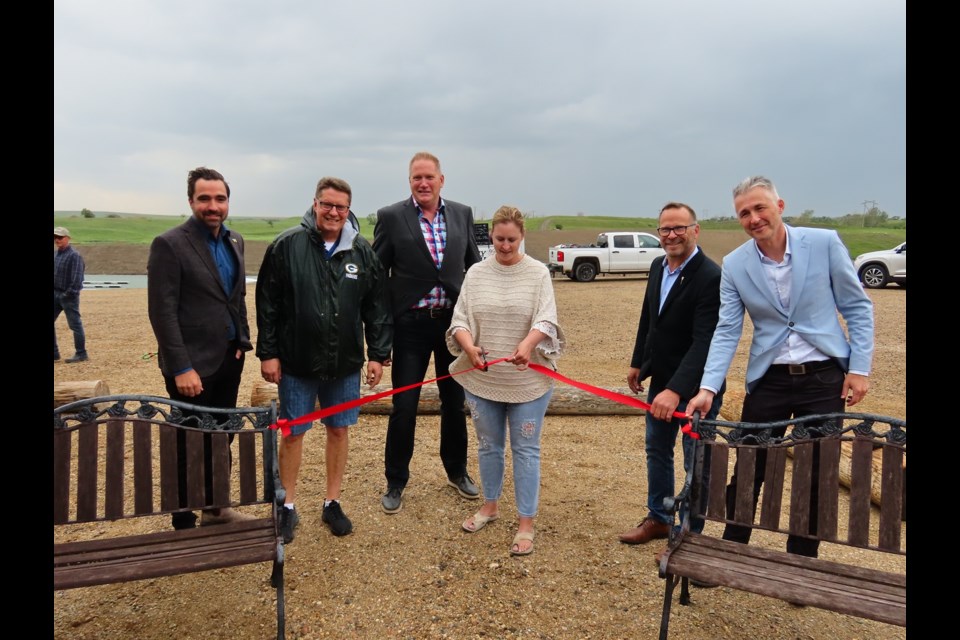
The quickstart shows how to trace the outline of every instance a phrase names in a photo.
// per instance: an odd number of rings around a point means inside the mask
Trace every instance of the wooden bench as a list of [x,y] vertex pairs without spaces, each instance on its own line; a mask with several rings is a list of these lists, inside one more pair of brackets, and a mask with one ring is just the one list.
[[[81,400],[54,409],[54,590],[59,590],[160,577],[261,562],[272,562],[271,584],[277,591],[277,637],[283,640],[285,627],[283,576],[284,550],[278,528],[278,511],[285,497],[278,475],[276,431],[269,428],[276,420],[276,405],[258,408],[213,409],[152,396],[114,395]],[[173,531],[169,513],[257,505],[264,518]],[[180,507],[177,432],[185,433],[187,505]],[[213,495],[207,500],[204,437],[209,441]],[[231,435],[238,455],[230,455]],[[141,533],[152,525],[158,531]],[[96,528],[84,523],[101,523]]]
[[[709,521],[739,525],[864,549],[864,553],[907,555],[903,530],[906,445],[905,421],[867,414],[841,413],[806,417],[782,422],[755,424],[694,419],[693,431],[701,436],[696,445],[694,463],[678,496],[665,500],[665,506],[675,515],[688,509]],[[683,517],[678,532],[671,532],[667,548],[660,558],[659,575],[666,580],[660,638],[667,640],[673,590],[680,583],[680,604],[690,604],[688,580],[697,580],[887,623],[906,627],[906,573],[885,571],[809,557],[729,541],[690,531],[689,517]],[[871,487],[875,456],[879,458],[881,496],[879,509],[871,505]],[[762,499],[755,515],[752,477],[755,471],[763,476]],[[739,466],[736,491],[730,494],[732,513],[727,514],[727,488],[735,460]],[[849,467],[850,489],[840,491],[840,467]],[[811,514],[810,495],[816,485],[819,505],[815,513]],[[815,456],[819,458],[818,483],[812,482]],[[766,451],[764,467],[757,464],[757,454]],[[775,436],[780,428],[786,428],[785,436]]]

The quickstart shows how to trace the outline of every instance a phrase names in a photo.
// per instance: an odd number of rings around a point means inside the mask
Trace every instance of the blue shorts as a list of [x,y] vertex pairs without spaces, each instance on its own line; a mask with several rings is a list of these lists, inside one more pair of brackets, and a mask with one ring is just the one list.
[[[315,411],[317,399],[321,408],[326,408],[360,398],[360,370],[336,380],[324,380],[295,376],[283,371],[278,387],[280,417],[291,420]],[[359,415],[359,406],[324,418],[320,421],[327,427],[336,428],[348,427],[357,423]],[[291,435],[300,435],[312,428],[313,422],[291,427]]]

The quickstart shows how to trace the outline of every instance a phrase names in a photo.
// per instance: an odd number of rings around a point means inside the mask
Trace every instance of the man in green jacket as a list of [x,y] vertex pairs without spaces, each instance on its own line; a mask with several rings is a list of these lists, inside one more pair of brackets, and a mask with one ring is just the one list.
[[[256,290],[256,306],[258,330],[257,352],[264,380],[278,384],[280,418],[293,419],[313,412],[317,401],[323,409],[359,398],[361,370],[364,362],[364,337],[367,345],[365,381],[371,388],[380,382],[383,363],[391,353],[393,329],[385,289],[385,273],[375,251],[361,235],[350,209],[352,194],[349,184],[338,178],[324,177],[318,183],[312,208],[306,212],[300,226],[282,232],[268,248],[259,273]],[[321,419],[326,428],[326,491],[322,519],[337,537],[351,533],[353,525],[342,510],[339,500],[348,451],[347,427],[356,424],[360,409],[355,408]],[[285,544],[291,542],[300,519],[295,508],[296,484],[302,458],[303,437],[312,423],[292,427],[291,434],[282,438],[279,449],[280,478],[286,494],[280,525]]]

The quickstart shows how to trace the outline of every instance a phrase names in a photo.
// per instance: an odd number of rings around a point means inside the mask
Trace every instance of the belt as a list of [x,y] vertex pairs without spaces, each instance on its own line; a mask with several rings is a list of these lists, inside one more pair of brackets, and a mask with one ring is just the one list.
[[768,369],[773,372],[779,372],[794,376],[801,375],[805,375],[820,371],[838,368],[837,364],[831,359],[819,361],[812,361],[800,364],[773,364]]
[[420,308],[416,309],[409,309],[406,313],[411,314],[416,318],[426,317],[433,318],[442,318],[452,315],[452,308]]

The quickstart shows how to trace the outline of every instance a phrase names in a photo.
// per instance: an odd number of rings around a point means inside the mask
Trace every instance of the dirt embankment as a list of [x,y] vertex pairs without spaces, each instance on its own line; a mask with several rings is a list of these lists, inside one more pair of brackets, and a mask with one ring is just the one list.
[[[99,274],[145,275],[150,245],[114,244],[74,245],[84,258],[88,274]],[[549,246],[574,243],[586,245],[596,241],[597,230],[539,230],[534,229],[526,231],[525,242],[527,254],[546,263]],[[746,236],[739,230],[705,230],[701,232],[700,245],[707,254],[717,260],[743,242]],[[245,241],[246,273],[256,276],[269,242],[263,241]]]

